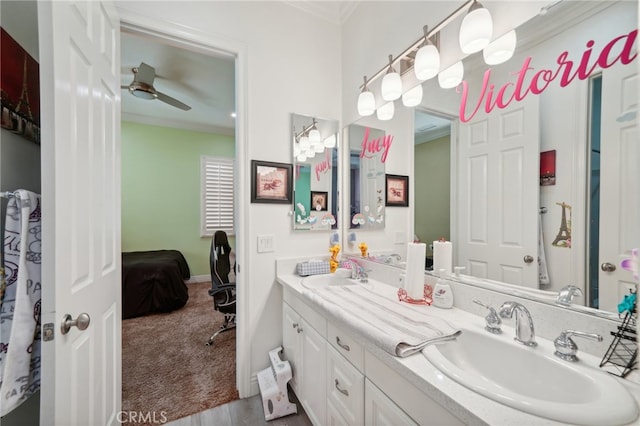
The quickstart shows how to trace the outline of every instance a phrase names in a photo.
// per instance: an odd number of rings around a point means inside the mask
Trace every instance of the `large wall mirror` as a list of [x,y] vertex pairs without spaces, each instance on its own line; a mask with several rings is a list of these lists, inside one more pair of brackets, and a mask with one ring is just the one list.
[[[584,294],[574,299],[574,304],[613,313],[622,297],[636,287],[632,274],[619,265],[640,242],[640,149],[638,145],[638,75],[637,42],[631,33],[637,29],[638,3],[634,1],[561,1],[516,29],[518,42],[514,56],[504,64],[487,66],[481,53],[463,59],[468,87],[465,122],[459,120],[461,93],[439,88],[436,78],[423,83],[424,92],[429,94],[416,110],[414,160],[415,216],[414,230],[425,243],[448,232],[454,247],[454,265],[466,266],[465,275],[473,280],[507,283],[504,287],[507,292],[518,288],[540,300],[554,300],[553,295],[566,285],[580,286]],[[443,184],[424,174],[438,165],[449,165],[451,193],[438,194],[442,207],[450,200],[449,223],[438,218],[425,219],[433,212],[433,186]],[[451,133],[437,136],[425,141],[419,139],[432,126],[431,119],[451,121]],[[501,90],[510,95],[520,83],[525,97],[501,109],[494,104]],[[619,60],[627,40],[632,40],[631,63],[625,64]],[[534,94],[528,88],[535,77],[541,90]],[[502,145],[487,142],[503,139]],[[487,105],[493,105],[489,113],[484,112]],[[544,77],[556,77],[545,83]]]
[[348,147],[349,163],[349,229],[383,229],[385,225],[385,162],[389,144],[388,137],[383,130],[359,124],[351,124],[343,130],[344,139]]
[[339,169],[338,165],[339,139],[339,125],[337,120],[325,119],[297,114],[291,114],[294,183],[293,229],[298,230],[325,230],[338,229],[339,189]]

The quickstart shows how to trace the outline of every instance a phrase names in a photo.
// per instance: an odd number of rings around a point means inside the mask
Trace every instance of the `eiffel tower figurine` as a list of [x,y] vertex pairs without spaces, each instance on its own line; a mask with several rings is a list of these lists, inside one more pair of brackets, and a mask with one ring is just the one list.
[[563,202],[555,204],[562,206],[562,218],[560,228],[558,233],[552,244],[553,246],[557,246],[560,241],[570,241],[571,235],[570,229],[567,224],[566,215],[566,209],[571,210],[571,206]]
[[30,108],[30,104],[28,95],[27,78],[27,58],[26,53],[24,57],[23,68],[23,80],[22,91],[19,100],[15,109],[16,113],[20,113],[23,102],[26,109],[26,114],[24,114],[29,120],[33,121],[33,116]]

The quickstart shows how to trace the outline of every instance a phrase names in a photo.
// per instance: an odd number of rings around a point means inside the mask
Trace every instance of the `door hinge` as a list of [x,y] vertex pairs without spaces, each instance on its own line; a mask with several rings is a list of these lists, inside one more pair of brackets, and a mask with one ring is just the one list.
[[54,340],[54,324],[52,323],[47,323],[43,325],[43,332],[42,337],[43,335],[43,341],[50,341]]

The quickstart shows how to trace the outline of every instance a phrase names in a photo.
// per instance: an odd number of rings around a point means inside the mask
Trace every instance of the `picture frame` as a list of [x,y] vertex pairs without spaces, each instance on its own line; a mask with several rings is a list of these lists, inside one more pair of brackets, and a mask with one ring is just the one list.
[[320,211],[328,211],[328,192],[316,191],[310,191],[310,205],[311,210]]
[[549,150],[551,151],[540,152],[540,186],[551,186],[556,184],[556,150]]
[[293,170],[292,164],[271,162],[256,160],[251,160],[251,203],[265,203],[288,204],[292,204]]
[[409,177],[401,175],[385,174],[385,205],[391,207],[395,206],[402,207],[409,207],[409,202],[408,198],[409,190]]

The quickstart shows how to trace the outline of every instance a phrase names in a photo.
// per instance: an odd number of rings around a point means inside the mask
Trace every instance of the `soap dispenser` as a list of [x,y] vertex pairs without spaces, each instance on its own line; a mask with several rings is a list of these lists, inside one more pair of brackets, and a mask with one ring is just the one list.
[[440,308],[453,308],[453,294],[449,284],[445,279],[446,269],[439,269],[439,277],[436,283],[435,287],[433,291],[433,305]]

